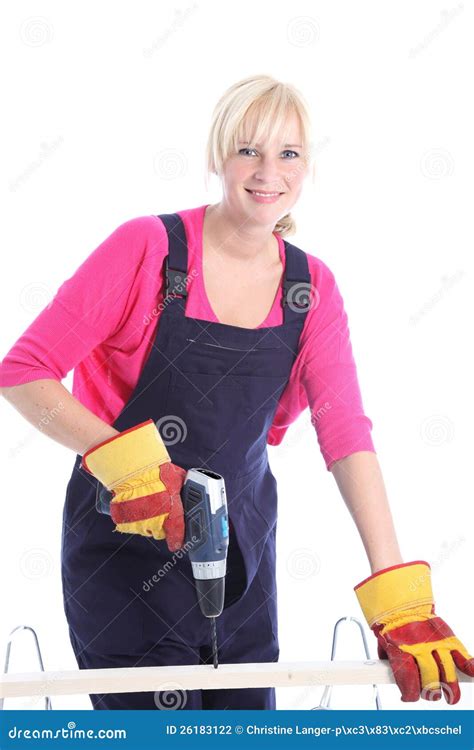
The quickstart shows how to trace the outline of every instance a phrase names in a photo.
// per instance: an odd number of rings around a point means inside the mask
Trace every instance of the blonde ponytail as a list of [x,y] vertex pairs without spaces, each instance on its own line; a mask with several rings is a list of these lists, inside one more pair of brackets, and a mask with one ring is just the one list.
[[278,233],[282,237],[290,235],[295,234],[296,230],[296,223],[290,212],[281,217],[278,221],[275,227],[274,231]]

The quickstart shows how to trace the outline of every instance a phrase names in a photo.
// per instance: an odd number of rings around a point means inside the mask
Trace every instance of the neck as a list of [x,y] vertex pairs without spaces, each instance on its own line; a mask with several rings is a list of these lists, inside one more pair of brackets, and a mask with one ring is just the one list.
[[260,264],[263,260],[268,263],[280,258],[277,238],[273,234],[273,227],[249,225],[245,220],[240,222],[230,215],[221,202],[207,207],[205,214],[203,230],[203,243],[205,236],[206,243],[216,253],[230,260],[250,262],[255,261]]

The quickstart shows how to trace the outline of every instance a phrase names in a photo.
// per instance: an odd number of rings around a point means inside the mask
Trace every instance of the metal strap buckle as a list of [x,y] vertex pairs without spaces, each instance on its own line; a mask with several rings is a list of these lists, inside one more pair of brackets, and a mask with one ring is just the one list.
[[182,271],[170,268],[169,263],[168,256],[165,257],[165,296],[171,294],[185,298],[187,297],[186,284],[186,276]]
[[[284,280],[282,298],[281,302],[282,306],[289,305],[304,310],[309,309],[311,304],[311,295],[312,285],[307,282],[301,282],[290,280]],[[289,296],[290,301],[287,300]]]

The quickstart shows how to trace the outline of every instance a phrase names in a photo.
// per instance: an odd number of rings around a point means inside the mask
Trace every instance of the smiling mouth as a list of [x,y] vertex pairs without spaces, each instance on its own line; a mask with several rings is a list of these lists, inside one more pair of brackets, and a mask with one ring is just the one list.
[[278,192],[270,192],[262,191],[252,190],[245,188],[246,191],[254,194],[263,196],[264,197],[275,196],[283,194],[284,193]]

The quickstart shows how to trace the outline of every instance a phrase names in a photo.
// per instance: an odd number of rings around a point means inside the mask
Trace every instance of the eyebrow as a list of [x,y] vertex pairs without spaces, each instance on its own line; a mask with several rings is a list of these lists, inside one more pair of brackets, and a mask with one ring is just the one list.
[[[293,147],[302,148],[302,145],[300,144],[284,144],[284,147]],[[239,141],[239,143],[249,144],[251,142],[247,141]],[[259,146],[262,144],[257,143],[254,145]]]

